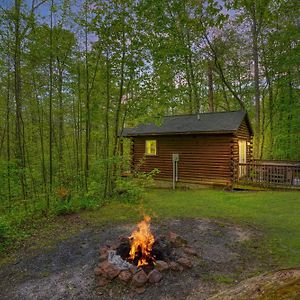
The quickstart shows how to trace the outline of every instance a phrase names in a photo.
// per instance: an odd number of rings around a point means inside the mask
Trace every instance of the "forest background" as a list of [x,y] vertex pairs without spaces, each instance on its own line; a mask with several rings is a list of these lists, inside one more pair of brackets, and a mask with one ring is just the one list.
[[162,116],[167,115],[247,109],[255,132],[254,156],[261,159],[300,160],[300,0],[232,0],[226,1],[200,0],[109,0],[2,0],[0,5],[0,228],[3,232],[10,222],[21,223],[29,217],[62,212],[96,205],[113,196],[116,189],[124,183],[119,177],[120,169],[129,159],[119,157],[120,141],[118,134],[124,127],[150,121],[158,122]]

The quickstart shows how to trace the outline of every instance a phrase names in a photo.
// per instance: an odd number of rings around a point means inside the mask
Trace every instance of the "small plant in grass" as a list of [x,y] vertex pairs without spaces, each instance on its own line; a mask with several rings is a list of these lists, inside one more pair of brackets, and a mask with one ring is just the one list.
[[71,194],[69,190],[64,187],[60,187],[57,192],[57,195],[59,199],[57,204],[56,211],[57,215],[66,215],[74,213],[75,211],[72,204],[71,198]]
[[232,284],[234,281],[234,279],[225,275],[219,274],[207,274],[202,276],[203,280],[208,281],[213,281],[226,284]]
[[56,209],[56,214],[59,215],[68,215],[74,213],[76,211],[72,205],[71,202],[67,202],[61,203],[63,202],[58,202]]
[[232,284],[234,281],[235,280],[230,277],[223,275],[219,274],[221,275],[216,275],[218,274],[212,276],[212,278],[216,281],[220,283],[228,284]]
[[115,192],[117,198],[121,199],[126,202],[131,203],[136,203],[141,197],[144,191],[143,187],[139,186],[132,178],[120,178],[116,181],[116,185]]
[[153,177],[160,171],[157,169],[155,169],[150,172],[146,173],[147,172],[135,172],[134,177],[132,178],[121,178],[117,179],[116,184],[115,193],[117,197],[122,199],[129,203],[136,203],[141,199],[143,194],[145,190],[145,187],[150,185],[153,181]]

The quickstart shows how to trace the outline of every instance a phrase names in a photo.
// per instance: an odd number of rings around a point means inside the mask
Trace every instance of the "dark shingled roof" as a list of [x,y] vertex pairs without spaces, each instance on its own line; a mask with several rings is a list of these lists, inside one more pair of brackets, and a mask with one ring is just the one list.
[[122,136],[127,137],[135,136],[156,135],[186,134],[205,133],[232,133],[238,130],[245,117],[245,119],[251,133],[252,131],[246,111],[239,110],[241,111],[220,112],[210,113],[203,113],[188,115],[180,115],[163,117],[161,125],[159,126],[153,123],[143,124],[133,128],[125,128],[122,133]]

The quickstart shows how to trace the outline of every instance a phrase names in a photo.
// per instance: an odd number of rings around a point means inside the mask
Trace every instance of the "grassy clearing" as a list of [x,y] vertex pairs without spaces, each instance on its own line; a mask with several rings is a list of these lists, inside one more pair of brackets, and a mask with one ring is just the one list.
[[280,260],[281,267],[286,267],[300,265],[300,192],[280,192],[276,191],[250,192],[228,192],[217,190],[208,189],[198,190],[175,190],[154,189],[148,191],[145,195],[142,206],[134,205],[127,205],[114,202],[102,209],[91,212],[87,212],[83,214],[86,218],[99,223],[115,221],[136,221],[142,212],[141,206],[148,213],[158,219],[165,218],[183,217],[202,218],[211,218],[225,220],[241,224],[255,226],[262,230],[267,238],[266,243],[269,252],[274,253]]
[[203,217],[228,220],[242,224],[247,224],[256,226],[260,228],[265,232],[267,239],[267,245],[270,251],[274,253],[280,257],[280,262],[282,266],[291,266],[300,265],[300,192],[227,192],[215,190],[200,190],[180,191],[158,190],[150,190],[145,197],[145,206],[152,213],[161,218],[170,217]]
[[[211,218],[233,222],[240,224],[258,227],[265,233],[267,250],[280,258],[280,265],[284,267],[300,265],[300,192],[229,192],[208,189],[198,190],[175,190],[152,189],[147,191],[142,204],[128,204],[115,201],[93,210],[86,210],[72,216],[62,216],[51,219],[46,224],[37,226],[37,228],[26,228],[27,236],[27,243],[34,244],[38,248],[44,237],[47,236],[47,243],[55,242],[58,238],[63,239],[84,228],[89,228],[95,225],[101,225],[125,222],[135,222],[139,220],[144,211],[157,220],[168,218]],[[63,229],[64,235],[56,234]]]

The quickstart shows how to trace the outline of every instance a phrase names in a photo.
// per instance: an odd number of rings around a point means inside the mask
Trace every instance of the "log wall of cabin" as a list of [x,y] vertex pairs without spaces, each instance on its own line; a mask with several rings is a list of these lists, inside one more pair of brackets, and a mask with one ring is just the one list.
[[[179,153],[179,163],[178,165],[179,181],[184,182],[208,184],[217,184],[226,185],[230,184],[233,176],[232,157],[232,144],[233,134],[217,134],[215,135],[190,135],[135,137],[133,138],[132,149],[132,167],[139,171],[148,172],[156,168],[161,171],[156,178],[166,180],[172,180],[172,153]],[[157,156],[149,156],[145,155],[145,140],[157,140]]]

